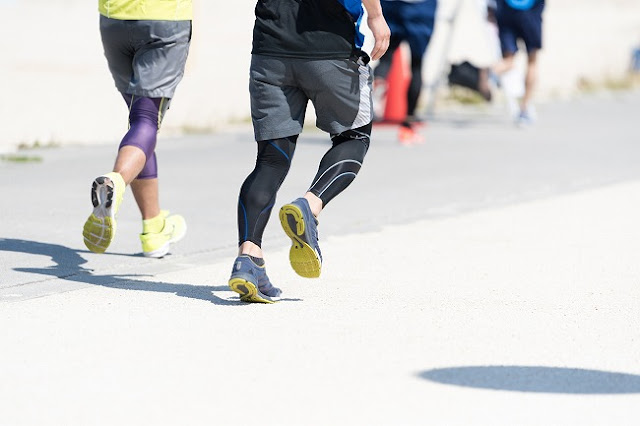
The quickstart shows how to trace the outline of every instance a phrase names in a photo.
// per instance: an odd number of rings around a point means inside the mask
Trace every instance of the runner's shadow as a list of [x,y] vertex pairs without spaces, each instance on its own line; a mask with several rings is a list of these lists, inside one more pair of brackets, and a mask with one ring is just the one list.
[[[143,258],[145,257],[142,251],[138,253],[134,253],[112,252],[107,252],[101,254],[104,256],[122,256],[126,257]],[[79,254],[92,254],[94,253],[88,250],[83,249],[81,250],[74,250]],[[168,253],[165,257],[166,258],[170,258],[172,253]]]
[[[88,261],[79,255],[82,251],[75,250],[61,245],[14,239],[6,239],[0,238],[0,251],[23,253],[50,257],[55,265],[43,268],[12,268],[16,271],[46,275],[71,281],[119,289],[168,293],[172,293],[178,296],[207,301],[219,305],[229,305],[248,306],[248,304],[235,299],[226,299],[216,296],[213,292],[231,292],[228,286],[202,286],[133,279],[141,275],[116,275],[110,274],[94,275],[92,270],[82,266]],[[282,299],[292,301],[297,299]]]
[[466,366],[427,370],[418,374],[421,378],[438,383],[466,387],[485,389],[524,392],[566,394],[631,394],[640,393],[640,375],[586,369],[534,366]]

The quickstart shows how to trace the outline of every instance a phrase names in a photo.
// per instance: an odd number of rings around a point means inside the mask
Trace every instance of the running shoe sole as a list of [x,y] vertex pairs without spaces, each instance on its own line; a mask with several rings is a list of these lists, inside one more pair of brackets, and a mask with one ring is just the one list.
[[83,236],[86,247],[93,252],[98,253],[104,253],[115,236],[116,227],[116,223],[112,207],[114,200],[115,185],[109,177],[101,176],[94,180],[91,190],[91,200],[94,207],[94,210],[85,223],[83,229]]
[[229,281],[229,287],[234,291],[240,295],[240,300],[244,302],[253,303],[266,303],[270,304],[275,302],[267,296],[261,293],[256,285],[242,278],[231,278]]
[[171,242],[168,242],[164,244],[164,245],[157,249],[149,252],[143,252],[143,256],[145,257],[152,258],[161,258],[167,255],[170,250],[171,246]]
[[305,227],[304,216],[302,210],[294,204],[287,204],[280,209],[279,216],[282,227],[288,237],[292,240],[292,244],[289,255],[291,266],[298,275],[308,278],[316,278],[320,276],[321,268],[321,261],[313,248],[301,238],[305,232]]

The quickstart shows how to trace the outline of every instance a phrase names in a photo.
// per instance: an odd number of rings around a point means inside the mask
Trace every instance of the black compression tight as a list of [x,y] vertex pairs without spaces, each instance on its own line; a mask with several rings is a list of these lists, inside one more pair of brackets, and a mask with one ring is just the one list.
[[[261,246],[262,236],[275,202],[276,195],[290,168],[291,160],[295,151],[297,135],[290,137],[258,142],[258,152],[255,168],[245,180],[241,188],[238,207],[239,244],[249,241]],[[332,146],[324,156],[309,191],[320,198],[325,206],[337,195],[349,186],[357,174],[368,149],[371,130],[371,123],[362,127],[346,131],[332,136]]]
[[355,178],[360,169],[369,146],[372,124],[370,123],[362,127],[346,131],[332,136],[332,146],[322,159],[317,173],[308,191],[320,198],[325,206],[337,195],[347,188]]
[[276,195],[290,168],[291,160],[295,151],[297,135],[290,137],[264,141],[259,141],[256,165],[254,169],[245,180],[240,191],[238,207],[238,217],[239,245],[248,240],[261,247],[262,236],[275,202]]
[[415,115],[415,111],[418,104],[419,97],[422,89],[422,76],[423,60],[422,56],[411,56],[411,80],[408,88],[407,101],[407,114],[410,118]]

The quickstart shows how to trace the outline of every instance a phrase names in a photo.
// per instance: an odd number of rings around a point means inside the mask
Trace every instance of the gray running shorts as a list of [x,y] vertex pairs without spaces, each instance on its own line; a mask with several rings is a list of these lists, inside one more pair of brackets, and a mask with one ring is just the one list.
[[316,127],[331,134],[338,134],[350,129],[361,127],[372,121],[372,98],[371,94],[372,80],[371,70],[365,58],[347,59],[306,59],[274,57],[259,55],[252,55],[250,74],[251,111],[255,137],[257,141],[275,139],[299,134],[302,130],[307,104],[310,99],[316,111]]
[[154,98],[172,98],[176,88],[183,75],[191,38],[191,21],[122,20],[111,19],[100,15],[100,29],[105,56],[116,86],[121,93]]

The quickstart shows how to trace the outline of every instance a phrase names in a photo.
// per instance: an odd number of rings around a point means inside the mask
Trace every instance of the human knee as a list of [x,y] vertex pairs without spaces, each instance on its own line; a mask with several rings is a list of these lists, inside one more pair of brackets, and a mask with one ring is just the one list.
[[140,122],[145,122],[157,129],[159,128],[159,124],[164,110],[168,104],[168,99],[162,98],[134,97],[134,95],[130,103],[130,108],[129,119],[130,125]]
[[121,142],[120,147],[129,146],[135,146],[141,149],[148,160],[153,156],[155,149],[159,124],[163,106],[168,100],[161,98],[155,98],[137,97],[129,95],[125,99],[130,108],[129,117],[129,130]]
[[291,137],[268,140],[258,142],[258,151],[255,170],[248,177],[245,181],[241,189],[240,198],[245,200],[253,206],[257,206],[261,209],[270,204],[281,184],[288,173],[295,148],[296,135]]
[[372,127],[372,121],[366,125],[355,129],[351,129],[331,136],[334,148],[347,142],[352,142],[349,145],[353,154],[362,160],[366,154],[370,145],[370,138]]
[[259,141],[258,145],[257,166],[264,165],[283,171],[284,173],[288,172],[295,149],[295,145],[298,135],[271,140]]
[[309,191],[321,199],[324,206],[351,184],[360,170],[365,156],[369,146],[372,124],[370,123],[359,128],[349,130],[332,136],[333,146],[325,155],[321,161],[318,171]]

